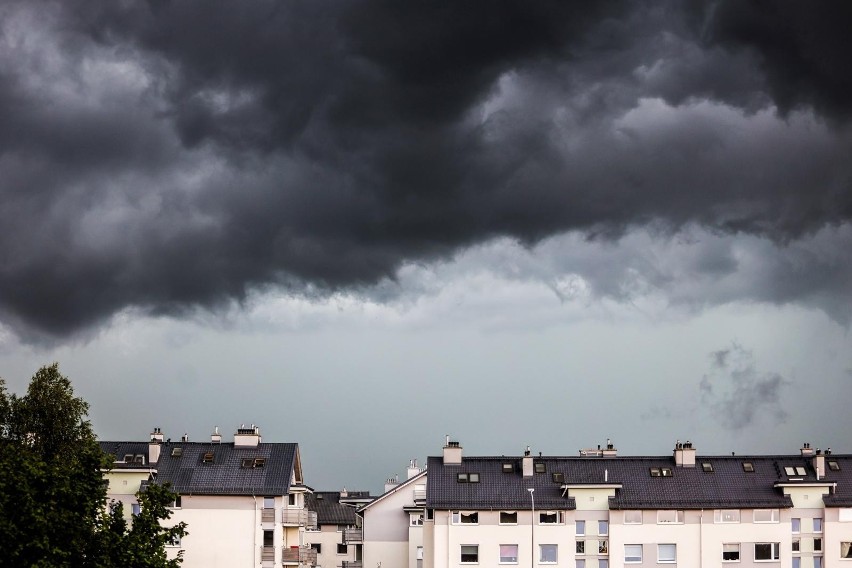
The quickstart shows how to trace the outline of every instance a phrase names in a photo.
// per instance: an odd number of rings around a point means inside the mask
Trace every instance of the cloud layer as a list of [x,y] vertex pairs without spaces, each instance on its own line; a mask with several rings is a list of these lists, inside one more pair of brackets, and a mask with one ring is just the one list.
[[[243,300],[253,291],[275,286],[300,294],[355,290],[380,296],[403,266],[449,259],[463,250],[501,237],[530,246],[563,234],[578,235],[577,250],[620,243],[640,229],[669,254],[655,286],[664,291],[673,277],[681,289],[726,284],[705,302],[748,300],[807,303],[830,310],[849,305],[849,225],[852,214],[852,132],[848,35],[842,27],[850,7],[826,3],[805,7],[785,1],[759,11],[742,2],[722,1],[686,8],[676,2],[541,3],[437,4],[430,2],[251,2],[139,2],[80,7],[73,2],[7,2],[0,11],[0,198],[0,319],[26,339],[63,338],[90,327],[129,307],[171,314]],[[743,259],[695,245],[709,265],[701,266],[679,245],[696,226],[705,235],[746,237],[765,276],[737,289]],[[600,267],[584,277],[604,296],[623,287]],[[574,264],[541,276],[545,282],[586,268]]]

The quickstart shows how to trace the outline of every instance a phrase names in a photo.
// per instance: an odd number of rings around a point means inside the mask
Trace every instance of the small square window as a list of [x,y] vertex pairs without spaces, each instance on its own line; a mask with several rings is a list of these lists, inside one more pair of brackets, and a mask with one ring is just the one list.
[[470,483],[479,483],[480,481],[480,477],[479,473],[469,473],[468,475],[468,479]]
[[245,458],[241,460],[241,467],[244,468],[249,468],[253,467],[254,463],[254,460],[250,458]]
[[676,544],[657,544],[657,559],[658,563],[675,563],[677,555],[676,550]]
[[518,544],[501,544],[499,547],[499,564],[518,564]]
[[702,470],[706,473],[710,473],[714,472],[714,469],[712,463],[708,462],[703,462],[702,465]]
[[575,562],[575,568],[585,568],[586,564],[585,563],[585,559],[577,559]]
[[831,461],[828,461],[828,466],[829,470],[834,471],[839,471],[840,467],[839,462],[833,460],[829,460]]
[[203,455],[202,459],[202,463],[207,464],[212,464],[214,460],[214,453],[212,452],[207,452]]
[[468,481],[468,474],[466,473],[458,473],[457,476],[457,482],[460,483],[467,483]]
[[598,533],[600,535],[608,535],[608,521],[604,520],[601,520],[597,523],[599,524]]
[[337,546],[337,554],[347,554],[348,552],[348,545],[346,544],[338,543]]
[[793,557],[792,560],[792,568],[801,568],[801,558],[799,557]]
[[800,533],[801,529],[801,519],[799,518],[791,518],[791,528],[793,533]]
[[315,551],[318,554],[320,554],[322,549],[321,544],[322,543],[311,543],[310,545],[311,549]]
[[534,469],[535,473],[546,473],[546,464],[543,462],[536,462],[534,465]]
[[609,568],[608,559],[598,559],[598,568]]
[[461,545],[460,550],[460,559],[461,563],[478,563],[478,545]]
[[755,471],[754,466],[752,462],[743,462],[742,466],[744,471],[745,472],[752,473]]
[[641,544],[624,544],[624,557],[625,563],[642,563],[642,555],[643,549]]
[[576,530],[575,529],[575,534],[579,536],[585,535],[585,521],[581,520],[577,520],[575,524]]
[[266,459],[264,458],[255,458],[253,466],[256,468],[261,468],[265,467]]
[[661,472],[660,468],[656,467],[652,467],[649,471],[651,477],[659,477],[661,476]]
[[553,473],[552,474],[552,479],[554,483],[564,483],[564,474],[560,472],[555,472]]
[[671,477],[672,475],[672,470],[673,469],[664,467],[665,468],[661,468],[661,476],[664,477]]
[[514,465],[511,463],[503,463],[502,466],[502,472],[505,473],[513,473],[514,471]]
[[557,563],[558,559],[558,544],[539,544],[540,556],[540,563],[546,564]]
[[727,562],[740,561],[740,543],[732,543],[730,544],[722,544],[722,558],[723,562]]

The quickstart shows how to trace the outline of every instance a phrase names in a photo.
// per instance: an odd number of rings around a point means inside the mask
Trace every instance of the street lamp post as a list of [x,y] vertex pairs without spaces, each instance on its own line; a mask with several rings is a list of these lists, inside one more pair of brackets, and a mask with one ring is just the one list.
[[535,517],[534,488],[527,488],[531,498],[531,509],[532,507],[531,519],[531,568],[534,568],[535,562],[534,560],[535,556],[534,533],[534,528],[535,524],[534,517]]

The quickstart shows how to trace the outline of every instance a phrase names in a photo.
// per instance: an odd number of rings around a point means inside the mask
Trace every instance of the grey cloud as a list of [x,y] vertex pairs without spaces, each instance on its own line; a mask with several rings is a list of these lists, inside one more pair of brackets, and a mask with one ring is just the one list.
[[[109,3],[98,6],[18,1],[3,6],[0,101],[5,119],[0,126],[1,222],[6,235],[0,244],[0,318],[28,340],[67,338],[129,307],[160,315],[243,302],[252,291],[275,285],[297,294],[326,294],[340,289],[369,291],[377,282],[396,279],[401,265],[449,258],[468,247],[506,236],[529,246],[572,230],[600,242],[615,242],[641,227],[656,227],[663,242],[694,224],[722,234],[766,236],[775,258],[788,258],[787,248],[852,218],[852,135],[840,102],[849,69],[833,64],[808,75],[809,54],[800,54],[799,103],[789,103],[768,47],[756,40],[747,44],[733,30],[759,16],[735,13],[726,3],[684,9],[676,2],[541,3],[496,2],[489,5],[375,2]],[[829,306],[848,298],[848,263],[835,240],[822,243],[841,257],[834,269],[822,263],[826,280],[813,288],[802,274],[786,289],[772,283],[777,302],[804,300]],[[704,255],[705,266],[683,265],[700,274],[726,274],[739,265],[731,257]],[[642,281],[665,291],[673,277],[650,261],[637,268]],[[597,266],[600,293],[628,296],[632,283],[605,280],[606,268]],[[749,298],[762,292],[729,289],[729,298]],[[767,21],[774,24],[788,16],[779,9]]]

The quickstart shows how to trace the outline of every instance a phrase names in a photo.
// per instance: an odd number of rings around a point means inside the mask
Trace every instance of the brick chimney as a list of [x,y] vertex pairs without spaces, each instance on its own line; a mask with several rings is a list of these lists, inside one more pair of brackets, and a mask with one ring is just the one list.
[[462,448],[459,442],[455,441],[450,441],[449,436],[447,434],[445,445],[443,449],[443,465],[461,465],[462,461]]
[[687,440],[686,442],[682,443],[678,440],[676,443],[674,450],[674,458],[676,467],[694,468],[696,464],[696,452],[691,442]]

